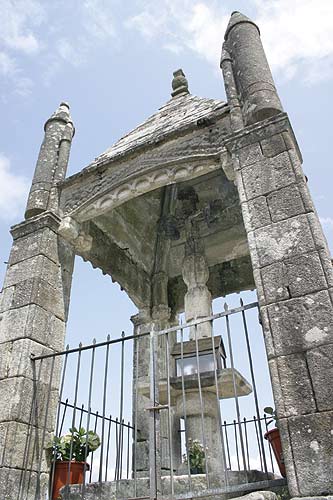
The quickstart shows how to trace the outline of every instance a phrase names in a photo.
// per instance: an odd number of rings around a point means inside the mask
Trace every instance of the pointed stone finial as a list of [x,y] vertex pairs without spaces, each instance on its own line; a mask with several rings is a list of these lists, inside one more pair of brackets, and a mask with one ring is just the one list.
[[172,97],[179,96],[177,95],[189,94],[188,83],[188,82],[182,69],[177,69],[173,74],[172,87],[173,91],[171,94]]
[[255,26],[260,34],[259,28],[258,27],[253,21],[243,14],[238,11],[233,11],[226,30],[225,35],[225,40],[227,40],[229,33],[234,27],[235,26],[241,23],[249,23]]
[[70,113],[70,108],[68,103],[63,101],[56,110],[46,122],[44,126],[45,131],[47,126],[51,121],[56,120],[62,121],[66,123],[72,123],[72,119]]

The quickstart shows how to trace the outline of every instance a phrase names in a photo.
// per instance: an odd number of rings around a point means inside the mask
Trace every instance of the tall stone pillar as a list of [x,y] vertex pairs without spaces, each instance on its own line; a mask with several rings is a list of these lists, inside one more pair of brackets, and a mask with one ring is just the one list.
[[281,114],[275,117],[248,127],[232,136],[226,145],[232,157],[256,284],[277,414],[290,493],[294,496],[319,496],[333,493],[333,308],[333,271],[329,250],[302,171],[300,154],[286,114]]
[[55,179],[64,178],[66,170],[61,152],[63,133],[68,135],[69,114],[68,107],[61,106],[46,124],[45,138],[38,161],[26,213],[27,220],[12,228],[13,243],[0,302],[0,393],[1,397],[0,414],[0,497],[5,500],[24,498],[34,500],[37,491],[43,499],[48,489],[48,468],[43,451],[53,430],[58,396],[61,361],[58,357],[52,366],[52,359],[36,362],[36,372],[30,356],[52,353],[63,349],[74,259],[72,248],[57,233],[60,221],[55,194],[52,211],[47,210],[52,189],[56,194]]
[[[235,102],[239,98],[242,104],[243,116],[246,124],[251,124],[275,115],[282,111],[282,106],[276,90],[269,66],[262,46],[259,29],[254,22],[239,12],[233,12],[225,34],[225,41],[222,54],[221,65],[223,71],[228,100],[233,109],[232,118],[236,112]],[[233,86],[234,80],[236,84],[237,95]]]
[[[219,478],[219,485],[223,480],[224,467],[220,427],[220,410],[216,395],[209,387],[200,387],[201,391],[200,396],[199,386],[194,390],[185,390],[186,432],[187,441],[199,440],[206,448],[205,453],[208,471]],[[184,300],[186,322],[196,321],[212,315],[212,299],[211,294],[206,284],[209,278],[209,268],[206,260],[204,246],[200,240],[198,228],[195,222],[190,219],[187,222],[187,236],[185,246],[185,255],[182,268],[182,275],[187,288]],[[198,340],[212,337],[212,322],[204,322],[190,329],[190,340]],[[176,412],[179,416],[185,415],[183,395],[177,397]]]

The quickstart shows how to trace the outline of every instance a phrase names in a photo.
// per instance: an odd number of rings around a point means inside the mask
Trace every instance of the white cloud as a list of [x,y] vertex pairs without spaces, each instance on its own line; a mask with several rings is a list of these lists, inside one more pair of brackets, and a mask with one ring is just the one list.
[[35,31],[38,27],[44,18],[44,10],[40,2],[33,0],[0,0],[0,39],[4,46],[10,49],[23,52],[27,54],[32,54],[38,52],[40,45],[37,35]]
[[[311,0],[270,0],[249,0],[249,7],[257,13],[253,17],[260,27],[266,52],[273,70],[282,79],[300,78],[310,85],[324,79],[330,79],[333,75],[333,0],[322,0],[318,3]],[[218,68],[219,57],[224,34],[233,7],[232,2],[222,4],[214,0],[159,0],[158,6],[154,0],[145,0],[140,3],[141,8],[140,13],[131,16],[126,25],[137,29],[145,38],[150,40],[161,39],[162,47],[174,49],[176,39],[179,47],[190,49]]]
[[15,59],[7,54],[6,52],[0,52],[0,77],[4,77],[2,78],[3,84],[6,80],[8,82],[12,91],[16,94],[22,96],[26,96],[31,93],[32,84],[33,86],[31,79],[25,76],[24,75],[22,70],[18,66]]
[[0,217],[7,222],[21,216],[26,202],[30,184],[25,177],[16,175],[11,172],[10,161],[4,154],[0,153]]

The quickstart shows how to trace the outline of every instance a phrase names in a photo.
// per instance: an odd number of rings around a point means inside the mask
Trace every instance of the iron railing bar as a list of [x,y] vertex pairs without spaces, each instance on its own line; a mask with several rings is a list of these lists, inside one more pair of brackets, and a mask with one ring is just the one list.
[[[135,334],[134,346],[135,350],[135,374],[134,379],[135,385],[134,383],[135,396],[134,427],[134,436],[133,451],[133,455],[132,459],[133,463],[132,468],[133,466],[134,486],[134,496],[137,497],[137,445],[138,431],[137,427],[138,419],[138,380],[139,348],[139,340]],[[132,439],[133,437],[133,431],[132,433]]]
[[[72,404],[68,403],[62,401],[60,404],[66,406],[70,408],[74,408],[74,406]],[[91,411],[90,413],[92,416],[96,416],[103,419],[103,415],[100,415],[97,411],[97,415],[95,412]],[[123,426],[126,427],[130,427],[130,429],[134,430],[134,426],[129,425],[124,423]],[[84,409],[83,411],[84,413],[88,413],[88,410]],[[105,417],[105,421],[109,421],[109,417]],[[76,409],[80,409],[81,412],[81,408],[77,406],[76,405]],[[113,418],[112,421],[114,423],[116,422]]]
[[[121,446],[122,440],[122,433],[123,427],[122,429],[123,419],[123,401],[124,379],[124,351],[125,341],[124,343],[125,332],[122,332],[121,356],[121,361],[120,384],[120,394],[119,419],[120,425],[119,434],[118,439],[119,437],[119,442],[117,448],[117,481],[121,478],[120,468],[120,464],[122,461],[122,450]],[[121,457],[120,455],[121,452]]]
[[64,423],[66,414],[67,412],[68,402],[68,398],[67,398],[65,403],[61,403],[65,406],[62,417],[58,437],[62,436],[61,435]]
[[173,460],[173,456],[172,435],[171,437],[172,430],[171,407],[171,400],[170,377],[170,350],[169,335],[170,334],[166,333],[166,370],[167,386],[167,390],[168,410],[167,408],[168,416],[168,431],[169,449],[170,471],[170,489],[171,497],[175,496],[174,495],[174,479]]
[[127,473],[126,478],[129,479],[129,465],[130,447],[130,430],[128,426],[127,431],[127,464]]
[[[223,427],[225,424],[228,428],[228,426],[232,426],[234,425],[233,422],[231,422],[227,423],[226,420],[223,424]],[[257,421],[257,417],[255,420],[253,419],[246,420],[247,424],[249,423],[253,423],[253,422]],[[260,420],[265,420],[265,417],[261,417]],[[241,425],[244,425],[244,422],[241,422]]]
[[[133,339],[136,337],[141,337],[148,336],[150,332],[142,332],[144,333],[130,335],[107,341],[100,342],[95,344],[95,348],[104,347],[102,346],[110,345]],[[44,359],[55,356],[59,356],[63,355],[67,352],[70,354],[80,351],[90,350],[94,347],[93,343],[88,345],[76,348],[69,349],[68,351],[61,351],[46,355],[34,356],[34,360]]]
[[[239,427],[239,433],[240,443],[242,455],[244,470],[247,469],[246,465],[244,445],[241,424],[240,410],[236,384],[235,375],[235,371],[231,335],[229,319],[229,315],[225,316],[226,323],[228,342],[230,358],[232,371],[232,376],[234,392],[235,406],[236,407],[237,419]],[[224,304],[225,313],[229,311],[227,303]]]
[[115,470],[114,481],[118,480],[117,479],[117,469],[118,451],[118,444],[119,440],[118,427],[118,417],[116,417],[115,437],[116,446],[117,450],[116,457]]
[[[258,306],[258,302],[254,302],[240,307],[228,310],[228,312],[221,312],[192,322],[186,323],[155,332],[156,335],[162,335],[166,333],[170,333],[178,330],[182,328],[185,329],[208,321],[212,321],[216,319],[238,313],[244,310],[248,310]],[[34,356],[34,359],[37,360],[49,358],[55,356],[59,356],[63,355],[67,352],[70,354],[80,351],[88,350],[93,348],[92,344],[89,345],[71,349],[67,351],[61,351],[55,353],[37,356]],[[150,332],[142,332],[144,333],[129,335],[124,337],[98,343],[96,343],[96,348],[117,343],[128,340],[132,340],[136,337],[141,337],[148,336]]]
[[71,439],[70,450],[68,466],[66,484],[66,486],[68,486],[70,477],[70,471],[71,463],[73,452],[73,439],[74,433],[73,429],[75,426],[76,407],[77,403],[77,399],[79,383],[80,368],[81,360],[81,352],[79,349],[78,354],[77,366],[76,375],[75,387],[74,398],[74,407],[73,412],[71,430],[72,428],[71,435]]
[[225,479],[225,484],[228,484],[228,476],[226,468],[226,459],[224,443],[223,438],[223,432],[221,427],[222,423],[222,417],[220,405],[220,401],[218,384],[217,373],[217,363],[215,353],[214,337],[213,330],[213,320],[211,323],[211,332],[212,350],[212,354],[214,362],[214,373],[215,387],[216,399],[218,415],[218,423],[222,450],[222,454],[223,462],[221,460],[221,465],[222,473]]
[[[198,381],[199,396],[201,415],[201,422],[203,445],[205,451],[205,455],[207,453],[207,449],[205,432],[204,423],[204,410],[202,394],[201,381],[200,369],[199,358],[198,335],[197,334],[197,323],[194,327],[195,336],[196,354],[197,375]],[[207,487],[209,488],[210,484],[207,459],[206,461],[205,459],[205,463],[206,477]]]
[[[104,451],[105,419],[106,404],[107,394],[107,384],[108,376],[109,354],[109,345],[107,345],[105,356],[104,378],[103,387],[103,394],[102,423],[101,442],[100,459],[99,478],[99,482],[102,482],[102,478],[103,456]],[[107,340],[110,340],[110,337],[108,335]]]
[[223,311],[209,316],[191,321],[187,323],[178,324],[178,325],[161,330],[155,333],[159,336],[168,333],[170,333],[195,326],[209,321],[213,321],[217,319],[235,314],[240,312],[244,310],[248,310],[253,308],[258,307],[258,302],[252,302],[254,303],[247,304],[240,307],[234,308],[227,311]]
[[246,446],[246,450],[247,462],[248,470],[250,470],[250,466],[249,451],[248,435],[247,428],[247,421],[245,416],[243,420],[244,422],[245,440]]
[[80,415],[79,428],[83,427],[82,426],[83,414],[84,408],[84,404],[82,404],[80,410]]
[[[88,450],[88,433],[90,425],[91,409],[91,403],[93,387],[93,380],[95,360],[95,350],[93,347],[91,355],[90,372],[89,386],[88,401],[88,411],[86,429],[87,435],[86,433],[86,438],[84,454],[83,480],[81,492],[81,496],[82,500],[84,500],[85,496],[86,476],[87,466],[87,462],[86,462],[89,451]],[[96,340],[94,339],[93,343],[96,343]]]
[[[264,470],[267,475],[268,472],[267,465],[264,446],[262,431],[260,420],[260,415],[259,402],[254,371],[251,348],[248,330],[245,313],[244,309],[241,313],[242,315],[243,325],[247,348],[250,370],[251,374],[251,378],[255,403],[256,412],[258,421],[259,431],[259,440],[262,451]],[[243,306],[243,301],[244,300],[240,299],[241,306]]]
[[[89,482],[91,482],[92,474],[93,464],[94,452],[92,452],[91,455],[90,467]],[[96,414],[94,428],[94,433],[96,433],[97,427],[98,415],[99,415],[97,411]]]
[[239,452],[238,442],[237,433],[237,423],[235,419],[233,423],[234,429],[235,443],[236,453],[238,469],[240,472],[241,468],[240,470]]
[[[263,471],[263,467],[262,452],[260,447],[259,434],[258,429],[257,422],[254,416],[255,424],[255,429],[257,441],[258,448],[260,461],[261,466],[261,470]],[[267,475],[267,470],[266,473]]]
[[181,370],[182,392],[182,400],[184,415],[184,427],[185,435],[186,451],[187,463],[189,483],[190,490],[192,490],[192,481],[190,469],[189,454],[189,448],[187,428],[187,422],[186,401],[186,397],[184,377],[184,367],[183,362],[184,358],[183,353],[183,333],[184,331],[182,327],[181,332]]
[[[227,451],[229,466],[229,470],[231,470],[231,462],[230,453],[229,442],[227,430],[227,425],[225,420],[223,425],[225,432],[225,438],[227,447]],[[230,425],[229,423],[228,425]]]
[[110,441],[110,437],[112,424],[113,420],[112,421],[112,416],[110,413],[110,416],[108,420],[109,422],[108,429],[107,448],[106,456],[105,473],[105,482],[107,482],[108,468],[109,453]]
[[[270,458],[272,469],[273,474],[275,472],[274,467],[273,459],[272,454],[271,448],[272,447],[268,446]],[[266,431],[266,432],[268,431],[268,427],[267,418],[265,414],[264,416]]]

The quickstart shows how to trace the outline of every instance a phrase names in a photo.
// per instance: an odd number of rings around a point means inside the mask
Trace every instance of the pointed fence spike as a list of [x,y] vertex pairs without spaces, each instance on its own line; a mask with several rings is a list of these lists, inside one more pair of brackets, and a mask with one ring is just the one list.
[[243,308],[244,303],[242,298],[240,298],[240,303]]
[[225,301],[224,306],[224,310],[227,311],[228,309],[228,305]]
[[111,338],[110,334],[108,334],[107,337],[107,341],[109,342]]

